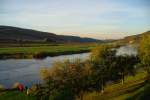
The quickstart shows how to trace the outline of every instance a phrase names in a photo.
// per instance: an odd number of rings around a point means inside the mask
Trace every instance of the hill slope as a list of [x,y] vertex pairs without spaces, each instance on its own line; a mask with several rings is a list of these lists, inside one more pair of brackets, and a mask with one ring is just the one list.
[[124,38],[125,39],[121,39],[117,42],[124,43],[139,43],[143,36],[145,36],[150,35],[150,31],[146,31],[148,32],[145,32],[141,34],[129,36]]
[[7,26],[0,26],[0,42],[102,42],[102,41],[95,39],[87,38],[83,38],[75,36],[71,36],[57,35],[53,33],[44,32],[28,29],[19,28],[15,27]]

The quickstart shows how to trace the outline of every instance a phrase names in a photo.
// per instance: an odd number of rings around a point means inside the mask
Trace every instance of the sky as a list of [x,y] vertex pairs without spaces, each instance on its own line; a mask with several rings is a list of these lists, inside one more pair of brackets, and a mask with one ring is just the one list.
[[33,29],[41,31],[50,32],[58,34],[67,35],[72,35],[84,37],[89,37],[99,39],[116,39],[135,34],[137,34],[150,30],[150,0],[0,0],[0,25],[3,25],[19,27],[24,28]]

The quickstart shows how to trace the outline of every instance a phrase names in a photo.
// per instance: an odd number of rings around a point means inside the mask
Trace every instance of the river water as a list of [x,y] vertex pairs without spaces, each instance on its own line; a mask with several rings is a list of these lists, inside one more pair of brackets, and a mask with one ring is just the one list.
[[64,55],[60,56],[52,57],[48,57],[44,59],[14,59],[0,60],[0,84],[3,85],[8,88],[12,87],[13,84],[17,82],[22,83],[28,86],[32,86],[30,85],[35,84],[41,82],[41,79],[39,74],[42,67],[51,67],[52,65],[55,61],[62,61],[66,59],[73,60],[77,58],[84,60],[87,59],[90,53],[83,53],[81,54]]
[[[44,59],[12,59],[0,60],[0,84],[1,84],[8,88],[12,87],[13,84],[17,82],[22,83],[28,86],[32,86],[30,85],[34,84],[38,83],[42,81],[40,77],[40,69],[43,67],[51,67],[54,62],[57,61],[62,61],[66,59],[72,60],[78,58],[84,60],[89,58],[90,53],[84,53],[80,54],[65,55],[53,57],[48,57]],[[128,45],[127,46],[123,46],[117,49],[117,51],[116,55],[137,55],[137,50],[134,46]]]

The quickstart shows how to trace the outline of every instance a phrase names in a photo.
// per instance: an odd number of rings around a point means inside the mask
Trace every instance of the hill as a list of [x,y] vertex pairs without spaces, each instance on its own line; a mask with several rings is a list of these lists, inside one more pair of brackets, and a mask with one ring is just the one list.
[[38,31],[30,29],[25,29],[16,27],[8,26],[0,26],[0,43],[5,42],[11,42],[15,43],[20,42],[66,42],[64,43],[69,42],[103,42],[100,40],[89,38],[83,38],[75,36],[71,36],[57,35],[53,33],[45,32]]
[[123,43],[139,43],[142,38],[143,37],[149,35],[150,35],[150,31],[149,31],[136,35],[128,36],[122,39],[121,39],[118,41],[116,42]]

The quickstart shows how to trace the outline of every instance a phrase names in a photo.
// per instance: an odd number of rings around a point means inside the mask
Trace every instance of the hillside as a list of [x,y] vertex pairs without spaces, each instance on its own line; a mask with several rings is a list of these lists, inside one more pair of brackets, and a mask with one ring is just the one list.
[[150,31],[149,31],[136,35],[128,36],[124,38],[119,40],[118,42],[121,43],[139,43],[143,36],[145,36],[150,35]]
[[28,29],[19,28],[15,27],[7,26],[0,26],[0,40],[1,44],[3,42],[15,42],[13,43],[22,42],[103,42],[101,41],[96,39],[88,38],[83,38],[75,36],[71,36],[57,35],[53,33],[44,32]]

